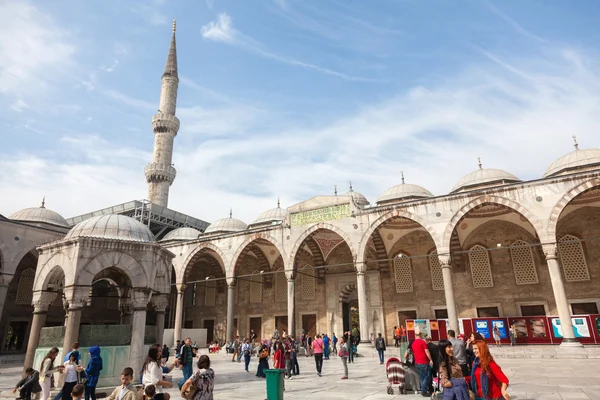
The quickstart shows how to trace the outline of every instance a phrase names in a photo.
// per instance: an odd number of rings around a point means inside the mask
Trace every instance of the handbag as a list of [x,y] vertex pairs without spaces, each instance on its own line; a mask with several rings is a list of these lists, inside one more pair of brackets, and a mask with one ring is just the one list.
[[469,399],[471,400],[475,400],[476,398],[475,394],[470,388],[469,391]]
[[77,383],[83,385],[85,385],[87,382],[87,376],[85,371],[80,371],[78,374],[78,378]]
[[195,381],[193,381],[191,385],[184,391],[181,392],[182,397],[187,400],[192,400],[195,394],[196,390],[196,388]]

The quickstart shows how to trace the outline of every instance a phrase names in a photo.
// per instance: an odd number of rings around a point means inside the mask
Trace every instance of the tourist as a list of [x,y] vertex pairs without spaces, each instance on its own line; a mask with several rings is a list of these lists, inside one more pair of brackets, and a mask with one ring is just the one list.
[[254,346],[255,341],[257,337],[257,335],[255,331],[253,330],[255,329],[251,329],[250,334],[250,340]]
[[103,368],[103,361],[100,355],[101,350],[99,346],[92,346],[89,350],[90,360],[85,371],[87,380],[85,384],[85,400],[96,400],[96,395],[95,391],[97,386],[100,374]]
[[285,372],[287,379],[292,379],[292,371],[293,367],[292,356],[293,346],[289,338],[285,337],[284,352]]
[[163,393],[163,387],[171,388],[173,387],[173,383],[169,381],[163,380],[163,370],[160,364],[160,360],[161,348],[160,344],[155,344],[149,347],[147,356],[142,368],[142,385],[146,386],[151,385],[155,386],[156,393],[155,400],[169,400],[170,396],[168,393]]
[[498,326],[499,325],[494,325],[493,331],[493,335],[495,342],[497,346],[501,346],[501,342],[500,344],[501,338],[500,332]]
[[315,360],[317,374],[320,378],[322,375],[323,356],[324,346],[323,340],[321,339],[321,335],[317,334],[315,338],[312,343],[312,348]]
[[85,391],[85,386],[82,384],[76,384],[71,392],[71,398],[74,400],[81,400],[84,395]]
[[142,398],[145,400],[154,400],[154,399],[156,395],[156,387],[153,385],[148,385],[143,388],[143,394]]
[[510,346],[515,346],[516,344],[516,340],[517,336],[516,327],[513,323],[512,325],[511,323],[509,332],[510,338]]
[[[193,366],[194,352],[191,345],[191,338],[186,338],[184,346],[181,347],[180,354],[179,363],[183,373],[183,379],[178,383],[179,388],[190,378],[193,372]],[[160,393],[158,386],[157,388],[157,393]]]
[[164,345],[161,353],[161,365],[164,366],[165,366],[168,360],[169,356],[169,349],[167,345],[165,343]]
[[470,336],[466,343],[466,347],[467,361],[470,369],[475,359],[475,356],[473,352],[473,345],[475,341],[480,340],[485,341],[485,340],[482,335],[478,332],[471,332]]
[[176,343],[176,355],[175,353],[176,358],[179,358],[181,354],[180,355],[181,349],[182,345],[183,347],[183,342],[182,342],[179,340],[177,340]]
[[267,345],[263,344],[259,353],[259,359],[256,376],[263,378],[267,378],[264,371],[268,369],[269,369],[268,359],[269,355],[269,350]]
[[288,335],[287,334],[285,330],[286,329],[282,330],[282,338],[285,338],[283,339],[287,338]]
[[274,364],[273,368],[276,369],[285,369],[285,361],[284,354],[285,350],[282,343],[278,340],[275,345],[276,349],[273,356],[273,360]]
[[375,341],[375,347],[378,352],[380,363],[380,365],[384,364],[384,353],[386,349],[386,346],[385,339],[383,338],[381,333],[378,333],[378,336]]
[[348,362],[350,363],[354,362],[354,358],[353,347],[354,338],[352,335],[351,331],[347,331],[344,336],[345,342],[348,348]]
[[419,374],[421,390],[421,395],[424,397],[428,397],[431,395],[429,383],[431,375],[431,369],[434,363],[426,342],[423,338],[423,334],[418,332],[417,337],[411,347],[414,355],[415,365]]
[[292,344],[293,350],[291,354],[292,362],[292,374],[295,375],[299,375],[299,371],[298,354],[298,350],[299,350],[297,341],[293,338],[295,337],[290,336],[290,339]]
[[235,340],[234,340],[232,345],[233,351],[232,360],[230,361],[235,362],[236,360],[236,359],[239,355],[240,340],[239,336],[236,336]]
[[[456,339],[456,334],[454,330],[448,330],[448,339],[452,346],[453,356],[460,366],[462,370],[464,376],[469,376],[469,366],[467,360],[466,349],[465,345],[462,340]],[[442,354],[441,348],[439,353]]]
[[473,351],[475,356],[475,360],[472,367],[471,376],[471,388],[475,395],[476,399],[503,399],[510,400],[510,396],[507,392],[509,381],[501,369],[495,362],[489,351],[486,341],[478,340],[473,343]]
[[407,330],[403,324],[401,324],[400,327],[400,339],[401,343],[405,343],[408,342],[407,335]]
[[439,373],[439,381],[443,388],[443,398],[446,400],[469,400],[469,392],[467,383],[463,375],[463,370],[453,352],[453,343],[447,340],[443,340],[438,343],[439,351],[439,356],[440,362],[438,371]]
[[40,369],[39,380],[42,391],[42,396],[41,400],[48,400],[50,393],[52,377],[53,373],[61,370],[64,368],[62,365],[54,367],[54,363],[55,359],[59,352],[58,348],[53,347],[47,354],[43,359],[41,363]]
[[13,390],[15,394],[18,389],[19,393],[19,398],[26,400],[31,400],[31,395],[36,394],[42,391],[42,389],[39,383],[39,372],[30,367],[25,370],[25,377],[18,382]]
[[121,376],[121,385],[117,386],[112,393],[108,398],[108,400],[136,400],[137,391],[136,387],[132,384],[134,371],[131,367],[127,367],[123,369]]
[[330,340],[326,333],[324,333],[323,336],[324,352],[324,358],[325,360],[329,360],[329,346]]
[[252,346],[250,342],[250,339],[246,339],[246,341],[243,345],[241,350],[241,354],[243,354],[245,363],[244,365],[245,367],[245,371],[249,373],[249,369],[248,369],[252,352]]
[[273,338],[276,342],[279,338],[279,332],[277,328],[276,326],[273,334]]
[[[433,343],[431,337],[427,336],[425,339],[430,354],[433,362],[429,376],[428,383],[428,387],[431,388],[433,387],[433,376],[436,376],[439,369],[439,349],[437,345]],[[439,379],[438,382],[439,384]]]
[[62,399],[67,400],[71,400],[71,393],[75,385],[79,383],[79,373],[84,370],[79,363],[80,356],[78,350],[70,352],[69,360],[64,363],[64,367],[61,372],[58,387],[62,387],[61,394]]
[[335,333],[333,333],[332,336],[332,352],[334,355],[337,354],[337,346],[338,338],[337,338]]
[[191,387],[192,383],[195,387],[195,391],[192,398],[194,400],[213,400],[214,384],[215,375],[214,371],[210,366],[210,358],[206,355],[201,355],[197,363],[198,370],[185,383],[182,388],[182,393],[184,393]]
[[399,347],[400,337],[400,330],[398,326],[394,326],[393,331],[394,345],[395,347]]
[[[76,361],[80,362],[81,360],[81,354],[79,351],[80,346],[79,342],[74,342],[72,346],[72,350],[65,355],[63,359],[63,363],[65,363],[69,361],[70,356],[72,352],[77,351],[78,356],[78,360]],[[53,400],[58,400],[62,398],[62,390],[56,394]]]
[[344,379],[342,380],[348,379],[348,364],[347,366],[348,357],[349,353],[348,348],[346,341],[344,337],[342,337],[340,341],[340,347],[339,352],[338,354],[342,362],[344,369],[344,376],[340,379]]

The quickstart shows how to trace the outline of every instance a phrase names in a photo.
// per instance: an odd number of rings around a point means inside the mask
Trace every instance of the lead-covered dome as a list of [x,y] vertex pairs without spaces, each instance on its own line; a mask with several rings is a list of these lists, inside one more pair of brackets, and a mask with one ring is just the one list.
[[521,181],[519,178],[512,174],[500,169],[482,168],[481,160],[479,162],[479,169],[463,177],[453,188],[451,193],[463,192],[475,189],[487,188],[507,184],[519,182]]
[[577,142],[575,145],[575,150],[559,158],[551,164],[543,175],[545,178],[555,176],[562,175],[574,172],[596,169],[600,169],[600,149],[579,149]]
[[401,201],[407,201],[433,197],[432,193],[426,189],[416,184],[405,184],[404,174],[402,171],[401,176],[401,184],[388,188],[377,200],[377,205],[383,205]]
[[166,234],[160,241],[179,240],[193,240],[198,238],[202,234],[199,230],[189,227],[182,227],[174,230]]
[[91,218],[81,222],[74,226],[66,235],[65,239],[80,237],[89,237],[111,239],[132,241],[145,242],[154,242],[154,235],[147,226],[132,218],[123,215],[111,214]]
[[258,225],[279,223],[284,221],[288,218],[288,213],[286,209],[282,209],[280,206],[279,200],[277,203],[277,207],[272,209],[267,210],[261,213],[257,218],[251,225]]
[[10,216],[9,219],[14,220],[38,223],[44,223],[64,227],[69,227],[69,225],[65,219],[59,214],[49,209],[45,208],[45,201],[43,201],[41,207],[27,208],[18,211]]
[[353,200],[356,205],[361,206],[366,206],[370,205],[370,203],[366,197],[362,194],[353,190],[351,185],[350,189],[351,190],[343,195],[347,196],[350,196]]
[[206,233],[215,233],[220,232],[224,233],[229,232],[237,232],[242,231],[247,229],[248,225],[242,221],[238,219],[233,218],[231,211],[229,218],[220,219],[209,225],[205,232]]

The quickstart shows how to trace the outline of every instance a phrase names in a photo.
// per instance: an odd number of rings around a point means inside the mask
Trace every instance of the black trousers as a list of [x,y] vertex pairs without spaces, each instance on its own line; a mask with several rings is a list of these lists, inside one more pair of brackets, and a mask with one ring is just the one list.
[[77,383],[77,382],[65,382],[61,390],[62,396],[61,396],[63,400],[72,400],[71,392]]
[[314,355],[316,366],[317,371],[320,375],[322,371],[323,359],[323,353],[315,353]]

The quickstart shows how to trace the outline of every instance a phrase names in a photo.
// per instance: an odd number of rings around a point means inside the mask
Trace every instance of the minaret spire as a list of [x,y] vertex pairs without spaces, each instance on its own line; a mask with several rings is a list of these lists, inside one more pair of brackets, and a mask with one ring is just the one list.
[[148,199],[151,203],[166,207],[168,203],[169,188],[176,177],[176,171],[172,164],[173,146],[174,138],[179,130],[180,120],[175,116],[176,108],[178,84],[178,76],[176,42],[176,21],[173,20],[172,36],[162,80],[159,108],[157,113],[152,118],[152,124],[155,138],[152,162],[146,166],[145,171],[146,179],[149,186]]

